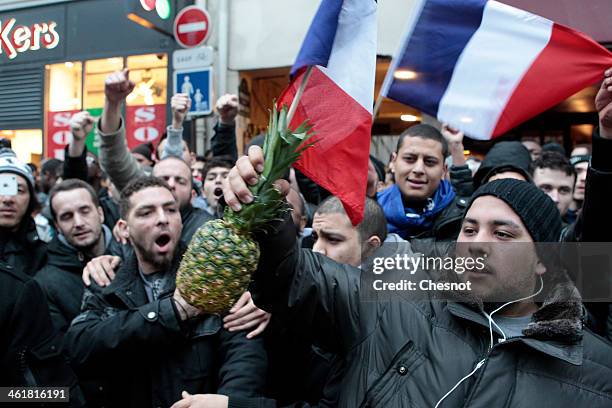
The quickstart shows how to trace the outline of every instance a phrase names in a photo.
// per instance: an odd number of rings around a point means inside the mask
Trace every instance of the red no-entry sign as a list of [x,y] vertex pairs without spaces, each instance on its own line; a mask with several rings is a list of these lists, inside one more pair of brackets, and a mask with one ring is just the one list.
[[201,45],[207,38],[210,32],[210,18],[207,12],[202,8],[195,6],[188,6],[181,10],[177,15],[174,22],[174,35],[177,42],[184,48],[191,48]]

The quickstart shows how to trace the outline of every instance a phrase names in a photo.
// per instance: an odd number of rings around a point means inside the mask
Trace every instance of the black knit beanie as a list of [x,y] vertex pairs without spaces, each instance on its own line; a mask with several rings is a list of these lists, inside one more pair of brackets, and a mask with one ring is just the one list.
[[562,226],[561,216],[554,202],[542,191],[531,183],[515,179],[501,179],[484,184],[475,191],[467,208],[466,212],[477,198],[484,196],[492,196],[500,199],[510,206],[513,210],[521,219],[531,236],[534,242],[558,242]]

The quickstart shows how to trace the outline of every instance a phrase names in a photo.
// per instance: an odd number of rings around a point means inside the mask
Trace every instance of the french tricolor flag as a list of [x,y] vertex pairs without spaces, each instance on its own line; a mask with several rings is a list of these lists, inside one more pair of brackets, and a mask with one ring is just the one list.
[[382,95],[421,110],[454,127],[462,130],[472,138],[486,140],[503,134],[523,122],[551,107],[584,88],[601,80],[606,69],[612,66],[612,54],[593,40],[581,33],[531,13],[491,0],[420,0],[408,25],[400,50],[394,58],[381,91]]
[[313,126],[315,145],[306,151],[295,166],[312,180],[338,197],[343,203],[349,217],[355,226],[362,220],[366,191],[376,67],[376,45],[377,33],[375,0],[322,0],[309,29],[291,72],[292,82],[280,97],[279,104],[290,106],[306,74],[310,73],[291,123],[294,129],[306,120]]

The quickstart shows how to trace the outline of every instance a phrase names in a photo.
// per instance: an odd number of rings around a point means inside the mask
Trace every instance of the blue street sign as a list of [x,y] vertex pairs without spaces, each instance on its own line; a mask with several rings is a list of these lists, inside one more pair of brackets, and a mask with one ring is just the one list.
[[212,68],[203,68],[179,70],[174,70],[174,94],[179,93],[184,93],[190,96],[191,100],[191,107],[188,116],[192,117],[197,116],[207,115],[211,114],[213,109],[212,96]]

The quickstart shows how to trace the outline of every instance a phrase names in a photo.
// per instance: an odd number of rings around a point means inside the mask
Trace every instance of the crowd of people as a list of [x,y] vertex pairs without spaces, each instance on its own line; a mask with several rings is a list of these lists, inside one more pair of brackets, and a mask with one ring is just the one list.
[[[463,133],[448,126],[414,125],[403,132],[387,164],[370,157],[363,222],[353,226],[340,200],[293,168],[278,185],[291,211],[284,221],[275,221],[270,233],[257,236],[262,254],[250,288],[224,315],[205,315],[184,299],[175,282],[179,262],[196,230],[208,221],[222,217],[226,205],[237,211],[253,199],[248,188],[263,167],[262,137],[254,138],[239,158],[234,130],[239,101],[235,95],[223,95],[216,104],[218,119],[211,148],[204,157],[193,154],[183,139],[183,126],[192,98],[180,93],[171,98],[172,121],[160,143],[127,148],[122,110],[134,86],[127,70],[114,73],[105,81],[105,105],[99,120],[84,110],[71,118],[72,139],[65,149],[65,160],[47,159],[40,168],[20,161],[8,145],[0,149],[0,386],[70,386],[70,406],[109,407],[248,407],[315,406],[370,407],[612,406],[612,308],[608,302],[583,302],[572,274],[552,266],[533,243],[576,242],[607,242],[612,221],[603,195],[612,188],[612,68],[606,72],[595,102],[600,120],[589,145],[577,145],[568,155],[560,145],[529,140],[496,142],[482,160],[464,157]],[[439,299],[362,301],[367,260],[382,253],[438,255],[464,243],[472,254],[488,258],[487,273],[468,272],[459,278],[472,281],[473,291]],[[98,157],[86,149],[85,138],[93,129],[99,142]]]

